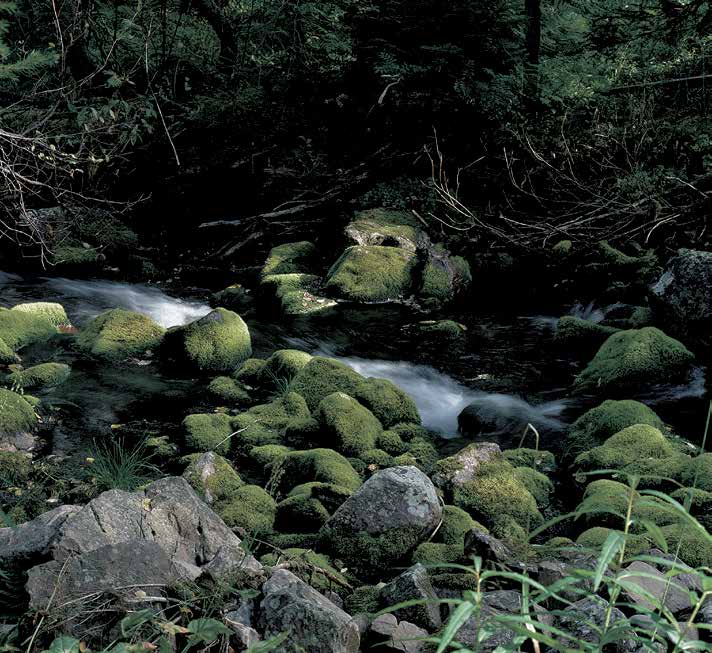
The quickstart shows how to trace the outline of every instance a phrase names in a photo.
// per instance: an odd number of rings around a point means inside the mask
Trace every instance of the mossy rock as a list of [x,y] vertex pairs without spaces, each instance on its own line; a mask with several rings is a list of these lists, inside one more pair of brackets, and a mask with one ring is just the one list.
[[588,411],[581,416],[570,426],[567,436],[567,449],[570,454],[576,454],[587,451],[601,444],[611,436],[629,426],[637,424],[647,424],[659,430],[664,428],[662,421],[650,408],[639,402],[632,400],[607,400],[598,406]]
[[450,255],[441,243],[431,248],[421,274],[420,285],[418,292],[418,298],[425,308],[432,310],[442,307],[453,299],[456,293],[469,285],[472,280],[472,276],[469,264],[464,258]]
[[53,302],[31,302],[29,303],[23,303],[13,306],[11,310],[29,313],[35,316],[43,319],[51,323],[55,328],[65,326],[70,326],[71,324],[64,308],[61,304]]
[[501,514],[494,522],[491,529],[491,533],[509,548],[513,558],[519,560],[529,559],[533,557],[529,544],[528,528],[527,530],[518,522],[516,518],[509,514]]
[[473,518],[483,522],[487,526],[491,526],[503,515],[510,515],[526,530],[533,530],[544,522],[537,507],[536,500],[520,480],[515,476],[514,469],[507,461],[502,458],[481,463],[474,478],[456,486],[453,491],[453,503],[469,513]]
[[348,614],[352,615],[361,614],[372,614],[377,612],[381,609],[380,594],[380,588],[376,586],[367,585],[355,588],[350,595],[346,597],[344,607]]
[[37,427],[38,419],[32,406],[19,394],[6,389],[0,388],[0,437],[4,434],[13,434],[31,432]]
[[338,451],[349,456],[358,456],[375,447],[378,436],[382,433],[382,426],[376,417],[366,408],[353,398],[341,392],[335,392],[324,398],[320,403],[315,413],[315,418],[322,426],[325,442]]
[[224,455],[230,451],[232,444],[230,436],[234,431],[231,417],[223,413],[213,413],[209,414],[190,414],[181,422],[185,430],[185,444],[188,451],[201,452],[214,451],[219,454]]
[[[595,554],[600,553],[603,546],[611,532],[621,532],[613,529],[602,527],[592,527],[579,535],[576,539],[576,543]],[[653,543],[642,535],[628,535],[626,542],[626,552],[627,556],[638,555],[650,549]]]
[[251,386],[257,386],[261,382],[263,369],[266,364],[265,360],[253,358],[249,358],[232,373],[232,378],[241,383]]
[[565,258],[569,256],[573,251],[573,244],[571,240],[565,239],[560,241],[559,241],[552,247],[552,251],[557,257],[561,258]]
[[318,448],[313,450],[295,451],[287,454],[275,468],[273,475],[273,484],[277,490],[284,493],[298,485],[314,481],[341,486],[353,492],[361,486],[361,480],[359,476],[346,458],[332,449]]
[[712,543],[695,526],[678,524],[662,527],[662,532],[668,545],[668,550],[677,553],[682,561],[692,567],[712,567]]
[[382,302],[400,299],[409,294],[412,288],[412,275],[416,262],[416,257],[413,253],[401,248],[378,246],[354,246],[346,249],[327,274],[325,289],[343,299],[360,302]]
[[169,463],[176,459],[179,452],[179,448],[175,443],[171,442],[168,436],[154,436],[146,439],[145,444],[147,450],[154,461],[159,461],[162,463]]
[[218,508],[218,513],[225,523],[232,528],[240,528],[248,534],[262,534],[272,532],[274,525],[277,505],[273,498],[263,489],[256,485],[244,485],[236,489],[232,499]]
[[32,466],[30,457],[21,452],[5,451],[0,451],[0,489],[8,488],[14,486],[23,486],[27,484],[30,478],[32,471]]
[[91,321],[77,336],[76,341],[78,348],[86,354],[110,362],[115,362],[145,355],[159,346],[164,336],[165,330],[148,317],[139,313],[123,309],[117,308],[102,313]]
[[563,346],[572,348],[582,353],[591,354],[595,353],[610,336],[619,331],[617,328],[606,326],[587,320],[572,316],[564,316],[559,319],[556,328],[555,341]]
[[382,450],[374,448],[367,451],[360,455],[360,460],[366,465],[369,472],[374,472],[379,469],[383,469],[395,465],[393,456]]
[[217,506],[229,502],[235,498],[236,491],[245,484],[244,483],[229,461],[221,456],[211,452],[200,454],[194,454],[184,457],[183,462],[187,464],[183,476],[195,490],[208,504]]
[[317,546],[318,540],[318,534],[314,533],[280,533],[274,532],[265,537],[270,544],[278,549],[283,550],[291,548],[304,548],[313,549]]
[[354,398],[371,411],[385,429],[400,423],[411,423],[420,424],[421,420],[416,404],[410,396],[389,380],[376,378],[368,378],[358,385]]
[[279,380],[288,383],[312,360],[313,356],[306,352],[293,349],[283,349],[275,351],[266,361],[261,371],[262,383],[268,386],[275,386]]
[[302,495],[317,499],[327,510],[331,514],[336,511],[341,504],[352,494],[351,490],[336,484],[312,481],[296,486],[288,493],[290,497]]
[[408,212],[383,208],[377,208],[359,212],[355,216],[353,221],[347,225],[345,231],[347,236],[359,246],[378,246],[399,247],[412,252],[427,244],[428,240],[421,224]]
[[416,333],[424,340],[428,342],[442,342],[443,340],[451,342],[455,342],[463,340],[466,335],[467,327],[459,323],[452,320],[437,320],[419,322],[416,326]]
[[277,444],[270,444],[252,447],[249,452],[249,457],[255,465],[263,469],[268,469],[283,459],[290,451],[289,447]]
[[313,243],[306,241],[300,241],[300,242],[288,243],[272,248],[264,265],[261,273],[263,277],[270,275],[311,272],[317,259],[317,250]]
[[467,512],[456,506],[450,505],[445,505],[443,509],[442,523],[435,536],[437,541],[447,545],[456,545],[463,546],[465,534],[475,528],[487,531],[484,527],[476,522]]
[[[16,352],[23,347],[32,344],[46,341],[57,333],[57,329],[51,321],[44,316],[30,312],[0,308],[0,338],[11,351]],[[6,352],[5,357],[9,357]]]
[[266,554],[259,559],[263,565],[273,566],[278,562],[288,562],[290,571],[303,581],[321,592],[332,591],[343,591],[348,585],[346,578],[334,567],[327,556],[308,549],[295,547],[285,549],[278,554],[274,553]]
[[377,448],[381,449],[393,456],[397,456],[406,453],[408,446],[396,432],[388,430],[383,432],[377,437],[376,444]]
[[305,494],[299,494],[286,498],[277,505],[275,528],[282,532],[304,532],[308,533],[318,531],[328,519],[330,514],[321,502],[317,499]]
[[463,545],[429,542],[425,542],[418,545],[412,555],[412,560],[413,564],[421,564],[425,566],[437,569],[438,565],[443,565],[449,563],[455,563],[459,561],[463,558]]
[[241,366],[252,354],[251,340],[248,328],[240,316],[233,312],[219,307],[200,319],[186,325],[170,328],[166,334],[163,350],[163,355],[177,364],[186,366],[190,370],[196,370],[202,372],[232,372]]
[[269,403],[255,406],[233,418],[232,423],[234,431],[239,431],[235,437],[236,445],[242,449],[247,450],[254,446],[258,446],[270,444],[280,444],[289,425],[296,421],[300,421],[310,417],[310,413],[303,396],[293,392],[289,392]]
[[0,365],[10,365],[16,363],[20,360],[16,353],[8,346],[2,338],[0,338]]
[[51,363],[44,363],[25,369],[13,371],[8,376],[8,381],[14,388],[38,390],[42,390],[63,384],[69,377],[72,369],[66,364],[50,362]]
[[305,399],[310,410],[314,411],[325,397],[335,392],[341,392],[353,397],[358,387],[364,380],[362,376],[344,364],[334,359],[319,357],[313,357],[311,361],[301,369],[293,379],[289,390],[301,394]]
[[557,468],[556,461],[552,452],[521,447],[516,449],[508,449],[503,452],[503,457],[515,467],[528,467],[544,473],[554,472]]
[[98,251],[93,248],[88,248],[78,245],[64,245],[55,248],[52,255],[52,263],[57,266],[63,268],[85,268],[89,270],[93,270],[98,266],[102,259]]
[[598,242],[598,250],[603,260],[607,270],[613,275],[617,277],[624,276],[643,283],[651,281],[659,270],[658,262],[655,253],[651,250],[647,250],[638,256],[631,256],[611,246],[606,240]]
[[404,442],[409,443],[416,439],[421,440],[427,440],[432,439],[432,434],[424,427],[418,424],[412,423],[403,423],[392,426],[389,431],[398,435]]
[[239,284],[234,284],[220,291],[213,293],[210,298],[210,305],[215,308],[222,307],[235,312],[240,313],[249,308],[252,302],[252,298],[248,290]]
[[658,383],[668,383],[684,379],[694,359],[694,355],[680,342],[668,336],[655,327],[645,327],[638,330],[633,329],[616,333],[608,338],[585,369],[575,380],[574,389],[579,392],[593,392],[617,395],[628,391],[632,391]]
[[704,453],[687,460],[685,465],[681,473],[681,481],[686,484],[697,488],[701,490],[712,492],[712,453]]
[[553,483],[546,475],[530,467],[515,467],[514,472],[515,476],[529,491],[536,501],[538,507],[545,507],[549,505],[554,489]]
[[227,376],[218,376],[211,381],[208,386],[208,392],[217,399],[233,405],[245,404],[250,402],[251,397],[242,384]]
[[268,298],[279,307],[282,314],[289,316],[309,315],[326,311],[337,304],[334,300],[321,296],[322,278],[316,275],[301,273],[291,273],[287,274],[274,274],[263,277],[260,286],[260,292],[262,296]]
[[416,437],[408,442],[406,452],[400,456],[394,458],[394,465],[413,465],[417,467],[427,474],[433,473],[439,457],[436,447],[430,440],[422,437]]

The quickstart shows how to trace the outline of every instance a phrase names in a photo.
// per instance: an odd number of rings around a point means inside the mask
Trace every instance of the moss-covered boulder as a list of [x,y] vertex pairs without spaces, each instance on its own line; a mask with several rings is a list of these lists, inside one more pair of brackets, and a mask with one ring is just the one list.
[[314,481],[294,486],[287,496],[291,497],[299,495],[305,495],[318,500],[326,509],[331,515],[352,493],[351,489],[331,483]]
[[329,271],[325,283],[325,289],[336,296],[347,300],[361,302],[382,302],[401,299],[411,293],[413,284],[412,274],[417,262],[415,254],[402,248],[378,246],[354,246],[346,249]]
[[15,363],[20,360],[18,355],[0,338],[0,365],[10,365]]
[[444,341],[451,343],[455,343],[465,339],[467,330],[466,326],[452,320],[430,320],[418,322],[415,326],[415,332],[421,341],[430,344],[442,343]]
[[230,435],[234,433],[231,417],[223,413],[212,413],[210,414],[192,414],[187,416],[182,423],[184,430],[185,446],[189,451],[198,452],[206,452],[213,451],[224,456],[230,451],[232,444]]
[[208,386],[208,391],[214,398],[232,405],[248,404],[251,400],[250,395],[242,384],[231,377],[225,376],[218,376],[211,381]]
[[561,345],[584,354],[594,354],[610,336],[619,331],[619,329],[599,324],[590,320],[586,320],[572,316],[562,316],[557,323],[555,341]]
[[467,287],[473,281],[469,265],[464,258],[450,255],[442,245],[436,245],[428,251],[428,255],[423,269],[417,294],[420,302],[425,308],[432,310],[442,307],[453,299],[456,294]]
[[249,358],[232,373],[232,378],[241,383],[253,387],[259,385],[262,378],[262,372],[266,364],[265,360],[254,358]]
[[321,357],[313,357],[297,374],[291,381],[290,390],[303,396],[310,410],[314,411],[325,397],[335,392],[341,392],[353,397],[356,393],[359,385],[363,382],[364,378],[345,364],[333,359]]
[[260,284],[260,296],[286,316],[302,316],[321,313],[333,308],[336,304],[335,300],[322,296],[322,278],[316,275],[303,273],[286,273],[284,274],[273,274],[263,277]]
[[475,521],[467,512],[456,506],[450,505],[446,505],[443,509],[442,522],[438,530],[434,539],[445,544],[458,546],[462,549],[464,542],[464,538],[466,533],[475,528],[486,529]]
[[516,478],[530,493],[534,498],[538,507],[547,507],[554,492],[554,487],[552,481],[544,474],[530,467],[514,467],[514,474]]
[[214,308],[222,307],[240,314],[249,309],[252,303],[252,297],[247,289],[239,284],[234,284],[222,290],[212,294],[210,298],[210,306]]
[[544,450],[540,450],[520,447],[520,448],[504,450],[503,457],[515,467],[528,467],[544,473],[554,472],[557,468],[555,457],[551,452]]
[[361,479],[348,460],[333,449],[318,448],[314,449],[288,453],[275,467],[271,482],[277,491],[285,494],[298,485],[314,481],[339,486],[354,491],[360,487]]
[[298,533],[310,533],[318,531],[328,519],[330,514],[319,500],[306,494],[299,494],[286,498],[277,505],[275,528],[281,532]]
[[585,369],[575,380],[574,389],[579,392],[593,392],[614,395],[618,395],[657,383],[668,383],[685,378],[694,359],[694,355],[680,342],[668,336],[655,327],[645,327],[638,330],[628,330],[615,333],[608,338]]
[[409,423],[420,424],[420,417],[416,404],[410,396],[388,379],[368,378],[357,386],[353,397],[372,412],[386,429],[400,423]]
[[34,446],[34,439],[30,434],[36,429],[38,422],[37,416],[32,406],[22,395],[6,389],[0,388],[0,450],[31,450]]
[[233,500],[237,489],[245,484],[227,459],[213,452],[207,452],[200,454],[192,454],[182,459],[188,465],[182,475],[196,491],[208,504],[217,506]]
[[662,421],[649,407],[637,401],[631,400],[606,400],[596,407],[586,412],[573,422],[568,431],[566,441],[566,447],[569,455],[576,455],[600,445],[611,436],[629,426],[637,424],[647,424],[659,430],[664,428]]
[[142,357],[159,346],[163,338],[165,330],[145,315],[124,309],[119,308],[106,311],[95,318],[79,333],[76,339],[77,347],[86,354],[92,357],[112,362],[116,362],[132,358]]
[[219,307],[201,318],[184,326],[174,327],[167,331],[162,349],[163,356],[178,366],[184,366],[188,371],[211,372],[232,372],[241,366],[252,354],[251,340],[248,328],[240,316],[233,312]]
[[335,392],[322,399],[315,413],[315,418],[321,425],[325,443],[331,444],[333,448],[348,456],[358,456],[375,447],[377,439],[382,432],[382,426],[373,414],[356,400],[341,392]]
[[383,208],[377,208],[359,212],[355,216],[353,221],[346,226],[345,233],[356,245],[367,246],[378,246],[399,247],[412,252],[427,246],[429,240],[417,219],[408,212]]
[[688,458],[680,474],[680,480],[687,485],[692,486],[705,491],[712,492],[712,453],[703,453],[693,458]]
[[248,457],[253,463],[257,467],[264,470],[270,470],[273,466],[279,462],[290,452],[290,448],[286,446],[277,444],[267,444],[253,447],[249,450]]
[[664,526],[661,530],[668,545],[668,549],[675,552],[684,563],[693,567],[712,567],[712,545],[707,534],[701,533],[699,529],[691,525],[681,524]]
[[14,388],[18,388],[24,390],[42,390],[63,384],[69,377],[72,369],[66,364],[50,362],[36,365],[26,369],[19,369],[14,371],[9,374],[7,380]]
[[71,324],[64,308],[61,304],[53,302],[30,302],[16,305],[10,310],[25,312],[50,322],[53,326],[57,327],[70,326]]
[[232,528],[238,528],[248,535],[257,535],[272,532],[274,525],[277,505],[273,498],[262,488],[256,485],[244,485],[236,489],[231,500],[221,505],[218,509],[218,513],[225,523]]
[[31,312],[0,308],[0,339],[11,351],[16,352],[23,347],[34,343],[46,341],[57,333],[57,327],[45,316]]
[[[576,540],[576,544],[595,555],[600,553],[604,544],[612,532],[624,533],[615,529],[597,526],[589,529],[581,533]],[[626,552],[628,556],[638,555],[648,550],[653,546],[653,542],[648,538],[642,535],[629,535],[626,539]]]
[[306,352],[293,349],[283,349],[276,351],[266,360],[261,372],[263,383],[273,386],[281,381],[288,383],[312,360],[313,356]]
[[315,264],[318,258],[316,248],[313,243],[305,241],[282,244],[272,248],[262,269],[262,276],[265,277],[271,275],[312,272]]
[[235,445],[242,450],[248,450],[255,446],[281,443],[287,429],[292,423],[301,421],[310,417],[310,412],[303,397],[293,392],[288,392],[267,404],[262,404],[251,408],[247,411],[239,414],[232,420],[233,429],[238,432],[235,436]]

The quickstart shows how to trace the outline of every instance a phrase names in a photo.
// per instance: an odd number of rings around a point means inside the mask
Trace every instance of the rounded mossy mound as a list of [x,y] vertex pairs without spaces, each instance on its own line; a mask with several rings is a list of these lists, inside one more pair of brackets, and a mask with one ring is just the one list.
[[693,567],[712,567],[712,544],[709,540],[709,535],[703,533],[697,528],[688,524],[677,524],[663,527],[661,530],[668,545],[668,550],[676,552],[682,561]]
[[516,449],[510,449],[503,451],[503,457],[515,467],[528,467],[544,473],[554,472],[557,468],[556,461],[554,454],[548,451],[521,447]]
[[361,479],[348,460],[333,449],[318,448],[309,450],[289,452],[275,467],[272,476],[271,483],[277,491],[285,494],[299,485],[311,482],[317,482],[339,486],[355,492],[361,485]]
[[313,356],[303,351],[292,349],[276,350],[266,361],[261,371],[261,377],[264,384],[271,386],[277,386],[281,384],[287,384],[312,360]]
[[307,494],[299,494],[285,499],[278,504],[275,523],[275,528],[281,532],[298,533],[312,533],[318,531],[328,519],[330,514],[319,500]]
[[315,418],[322,427],[322,436],[325,442],[331,445],[335,449],[348,456],[358,456],[375,447],[377,439],[382,432],[382,426],[373,414],[356,400],[341,392],[335,392],[324,398],[320,403],[315,413]]
[[427,244],[428,238],[417,219],[406,211],[383,208],[374,208],[357,213],[352,221],[347,226],[345,230],[346,235],[355,243],[362,246],[377,245],[396,247],[400,247],[413,252]]
[[25,312],[49,321],[55,327],[71,326],[71,323],[64,308],[61,304],[53,302],[32,302],[15,305],[11,310]]
[[102,313],[93,320],[77,335],[76,342],[78,348],[86,354],[100,359],[115,362],[132,358],[144,356],[159,346],[163,338],[165,330],[145,315],[124,309],[116,308]]
[[645,327],[615,333],[608,338],[582,373],[577,376],[573,388],[579,392],[591,392],[615,395],[659,383],[668,383],[683,379],[690,369],[694,356],[682,343],[668,336],[655,327]]
[[378,246],[352,246],[347,249],[328,272],[325,284],[326,290],[343,299],[360,302],[383,302],[402,298],[411,292],[413,283],[412,276],[417,260],[415,254],[402,248]]
[[1,337],[0,339],[0,365],[9,365],[18,362],[20,359],[15,353],[5,342]]
[[549,505],[552,494],[553,496],[554,486],[550,479],[544,474],[530,467],[515,467],[514,472],[515,476],[527,489],[534,498],[539,507],[545,507]]
[[41,390],[57,386],[65,382],[69,377],[71,373],[71,368],[66,364],[50,362],[51,363],[44,363],[25,369],[14,371],[8,375],[8,381],[13,387],[25,390],[29,389],[36,390]]
[[389,380],[376,378],[369,378],[359,384],[353,397],[370,410],[386,429],[400,423],[411,423],[420,424],[420,416],[416,405],[410,396]]
[[313,243],[306,241],[300,241],[301,242],[288,243],[272,248],[264,265],[262,271],[262,276],[296,273],[311,272],[318,258],[317,253],[317,249]]
[[365,380],[362,376],[344,364],[334,359],[319,357],[313,357],[297,374],[293,379],[289,387],[291,391],[298,393],[304,397],[310,410],[314,411],[325,397],[335,392],[342,392],[350,396],[355,396],[358,386]]
[[254,358],[248,358],[237,370],[232,373],[232,378],[239,382],[252,387],[259,385],[263,369],[266,364],[265,360]]
[[222,376],[218,376],[212,380],[208,386],[208,392],[215,398],[226,402],[230,404],[244,404],[250,402],[251,397],[242,384],[236,381],[232,377]]
[[11,309],[0,308],[0,338],[8,348],[15,352],[28,345],[46,341],[57,333],[57,328],[47,317],[30,312]]
[[186,325],[169,329],[165,337],[162,354],[177,365],[185,365],[190,371],[209,372],[233,372],[243,364],[252,354],[251,340],[248,327],[238,314],[222,308],[218,308],[199,319]]
[[34,430],[37,425],[38,420],[33,408],[24,397],[17,393],[6,389],[0,388],[0,435],[5,434],[12,434],[29,432]]
[[199,495],[209,504],[217,506],[230,501],[234,498],[237,490],[245,484],[227,459],[212,452],[200,454],[194,454],[184,457],[183,462],[188,463],[183,476]]
[[595,353],[610,336],[620,330],[616,328],[602,325],[592,321],[572,316],[562,316],[557,323],[555,341],[564,346],[572,348],[582,353],[591,354]]
[[247,451],[255,446],[281,443],[287,430],[292,424],[300,422],[310,417],[310,413],[303,396],[293,392],[288,392],[269,403],[255,406],[233,418],[232,422],[234,430],[238,432],[235,437],[236,446],[242,451]]
[[185,446],[189,451],[198,452],[207,452],[212,451],[224,455],[230,451],[231,445],[231,435],[234,431],[231,419],[228,415],[221,413],[214,413],[210,414],[192,414],[187,416],[182,423],[185,430]]
[[436,344],[444,340],[453,343],[464,339],[468,328],[464,325],[452,320],[444,320],[432,321],[421,321],[416,325],[415,330],[420,339],[428,343]]
[[647,424],[659,430],[664,428],[662,421],[648,406],[633,400],[606,400],[598,406],[589,410],[578,418],[569,428],[566,440],[566,447],[569,455],[576,455],[600,445],[609,437],[629,426],[637,424]]
[[217,507],[217,512],[226,524],[232,528],[240,528],[247,534],[255,535],[269,533],[273,530],[276,515],[277,505],[273,498],[262,488],[256,485],[245,485],[236,489],[231,500]]
[[442,522],[433,540],[449,545],[456,545],[462,548],[464,544],[464,538],[466,533],[473,529],[478,528],[486,531],[486,529],[475,521],[467,512],[456,506],[446,504],[443,508]]

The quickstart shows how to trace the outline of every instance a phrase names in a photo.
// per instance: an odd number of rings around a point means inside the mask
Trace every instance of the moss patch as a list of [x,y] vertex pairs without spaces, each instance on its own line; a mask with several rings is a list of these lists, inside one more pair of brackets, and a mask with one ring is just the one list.
[[529,467],[545,473],[556,471],[556,462],[553,453],[543,450],[537,450],[529,448],[506,449],[503,453],[504,458],[515,467]]
[[266,361],[261,373],[261,377],[264,383],[268,385],[275,385],[275,381],[280,380],[290,381],[312,360],[313,356],[305,352],[293,349],[276,350]]
[[8,375],[8,380],[13,387],[24,389],[36,389],[41,390],[62,384],[68,379],[72,369],[68,365],[60,363],[43,363],[26,369],[15,371]]
[[16,305],[11,310],[29,313],[35,316],[43,319],[51,323],[54,327],[67,326],[71,324],[64,308],[61,304],[53,302],[33,302],[29,303],[24,303]]
[[600,346],[613,334],[620,330],[613,327],[605,326],[597,323],[572,316],[565,316],[560,318],[557,324],[555,340],[563,346],[570,347],[585,353],[595,353]]
[[7,488],[13,486],[23,485],[28,482],[32,471],[32,467],[30,458],[21,452],[0,451],[0,488]]
[[96,317],[76,338],[77,345],[84,353],[97,358],[110,361],[119,361],[134,357],[144,356],[147,352],[156,348],[161,342],[165,332],[163,328],[144,315],[123,309],[117,308],[105,312]]
[[188,464],[184,472],[183,476],[203,499],[213,505],[218,506],[234,499],[237,490],[245,484],[227,459],[217,454],[191,454],[182,460]]
[[311,361],[299,371],[290,384],[290,390],[301,394],[305,399],[310,410],[314,411],[325,397],[335,392],[342,392],[350,396],[354,396],[358,387],[364,380],[362,376],[341,362],[333,359],[321,357],[313,357]]
[[10,350],[16,351],[25,346],[39,342],[44,342],[57,333],[57,329],[46,317],[29,312],[0,308],[0,338]]
[[232,421],[234,431],[241,431],[235,437],[240,447],[246,450],[254,446],[281,443],[285,433],[291,423],[310,418],[310,412],[303,397],[293,392],[289,392],[272,402],[252,407],[247,411],[236,416]]
[[275,468],[272,479],[273,486],[279,491],[284,493],[296,486],[307,482],[314,481],[341,486],[353,492],[361,486],[361,479],[347,459],[337,452],[331,449],[320,448],[311,450],[290,452]]
[[232,445],[230,436],[234,431],[230,417],[222,413],[215,413],[211,414],[192,414],[187,416],[182,423],[185,430],[185,444],[189,451],[202,452],[212,451],[224,455],[228,453]]
[[554,490],[553,484],[547,476],[540,472],[530,467],[515,467],[514,472],[515,476],[527,489],[534,498],[539,507],[544,507],[548,506]]
[[213,397],[231,404],[244,404],[250,402],[251,397],[242,384],[227,376],[219,376],[212,380],[208,386],[208,391]]
[[308,533],[318,531],[328,519],[330,514],[319,500],[306,494],[298,494],[285,499],[278,504],[275,526],[280,532],[299,532]]
[[218,513],[228,526],[242,529],[249,534],[269,533],[273,530],[277,506],[273,498],[263,489],[256,485],[244,485],[235,491],[232,500],[219,507]]
[[670,442],[658,429],[646,424],[639,424],[627,427],[610,437],[601,445],[579,455],[574,462],[592,469],[624,469],[626,466],[648,458],[659,459],[665,459],[673,455],[674,450]]
[[386,429],[400,423],[411,423],[420,424],[420,417],[417,407],[411,397],[390,381],[385,379],[369,378],[358,385],[353,397],[372,412]]
[[442,522],[437,532],[435,537],[438,541],[448,545],[459,545],[462,549],[465,534],[475,528],[486,529],[475,521],[468,513],[456,506],[450,505],[446,505],[443,509]]
[[315,414],[315,419],[321,424],[326,444],[330,444],[335,449],[346,455],[358,456],[375,447],[378,436],[382,433],[381,425],[374,415],[356,400],[341,392],[335,392],[324,398],[320,403]]
[[280,274],[311,272],[317,257],[317,250],[313,243],[306,241],[290,243],[277,246],[271,249],[262,271],[262,276]]
[[37,417],[31,405],[20,395],[9,390],[0,388],[0,434],[10,434],[28,432],[33,430],[37,425]]

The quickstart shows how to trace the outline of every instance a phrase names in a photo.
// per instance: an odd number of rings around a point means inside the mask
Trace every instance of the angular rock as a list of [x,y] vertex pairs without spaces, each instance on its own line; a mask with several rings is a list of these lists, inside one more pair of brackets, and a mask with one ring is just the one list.
[[405,620],[431,631],[438,629],[442,624],[438,599],[434,591],[426,568],[421,564],[416,564],[397,577],[381,589],[380,598],[383,605],[392,606],[402,602],[414,600],[423,600],[423,604],[399,609],[393,613],[399,620]]
[[464,549],[466,557],[475,556],[479,557],[486,561],[490,561],[502,563],[512,559],[512,553],[509,549],[502,541],[479,528],[473,528],[464,536]]
[[[692,603],[689,594],[681,588],[676,578],[668,578],[654,567],[642,561],[634,561],[627,567],[625,576],[626,586],[623,592],[629,601],[640,605],[650,610],[655,610],[654,604],[649,600],[648,596],[654,597],[658,603],[662,603],[672,614],[678,614],[692,607]],[[630,587],[631,584],[641,588],[641,593]]]
[[[604,599],[597,598],[584,598],[567,607],[565,612],[556,616],[555,626],[566,632],[571,634],[574,638],[570,644],[577,647],[579,640],[595,644],[600,642],[600,632],[606,621],[608,604]],[[630,638],[620,639],[607,645],[605,649],[621,653],[629,653],[637,650],[638,646],[633,638],[634,634],[631,629]],[[609,629],[624,626],[627,622],[626,616],[616,607],[612,608]]]
[[263,586],[264,597],[260,606],[260,622],[264,630],[264,639],[283,633],[288,633],[287,639],[275,649],[273,653],[291,653],[302,650],[312,653],[358,653],[360,642],[359,628],[351,617],[289,571],[279,568]]
[[[455,635],[455,641],[463,645],[485,653],[489,653],[498,647],[508,645],[517,634],[508,628],[496,624],[495,620],[499,615],[518,614],[521,610],[521,593],[511,590],[499,590],[483,593],[481,612],[469,618]],[[483,642],[478,642],[480,630],[484,627],[493,632]]]
[[424,650],[425,644],[425,640],[428,636],[428,632],[412,623],[405,621],[401,621],[396,628],[391,637],[390,641],[386,641],[386,650],[407,653],[420,653]]
[[433,482],[440,488],[450,490],[455,486],[460,486],[474,478],[479,467],[484,463],[490,462],[501,457],[502,452],[498,444],[488,442],[469,445],[453,455],[438,462],[435,472],[432,477]]

